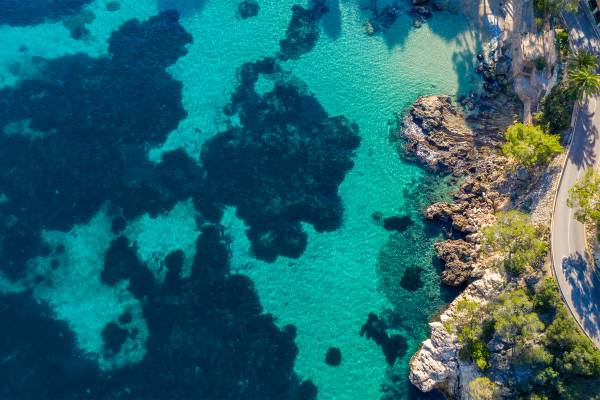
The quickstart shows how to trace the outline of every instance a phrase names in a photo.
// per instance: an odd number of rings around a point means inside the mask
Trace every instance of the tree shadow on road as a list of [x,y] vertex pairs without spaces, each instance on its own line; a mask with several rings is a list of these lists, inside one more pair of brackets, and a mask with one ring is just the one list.
[[594,272],[594,266],[580,253],[578,252],[570,257],[563,259],[562,266],[566,278],[572,290],[570,296],[576,310],[574,310],[586,332],[597,341],[600,336],[600,280]]
[[579,109],[578,119],[574,133],[574,135],[581,134],[585,134],[585,139],[580,149],[574,137],[573,140],[573,147],[570,152],[569,156],[571,161],[580,168],[585,168],[595,164],[596,160],[595,147],[596,139],[598,132],[597,128],[593,123],[593,118],[595,114],[593,111],[590,112],[587,106],[587,102]]

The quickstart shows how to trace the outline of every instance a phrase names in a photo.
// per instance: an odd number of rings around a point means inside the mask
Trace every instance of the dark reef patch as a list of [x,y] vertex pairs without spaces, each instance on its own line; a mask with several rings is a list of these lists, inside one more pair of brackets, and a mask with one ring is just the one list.
[[145,264],[138,259],[135,248],[136,247],[130,246],[128,238],[121,236],[111,242],[110,246],[105,255],[104,266],[100,276],[102,282],[110,286],[114,285],[121,280],[129,280],[129,284],[128,288],[134,295],[138,299],[152,292],[155,286],[154,277]]
[[319,20],[328,10],[326,0],[312,0],[308,9],[298,5],[292,6],[292,16],[286,32],[286,37],[280,41],[280,47],[279,58],[283,60],[297,59],[302,55],[311,51],[316,44],[320,36],[321,30],[319,26]]
[[61,399],[90,398],[85,392],[85,387],[99,380],[99,371],[94,362],[88,359],[77,349],[74,335],[65,322],[55,320],[50,309],[46,304],[35,302],[27,292],[15,294],[0,294],[0,318],[3,322],[0,327],[0,399]]
[[[170,285],[157,286],[146,294],[143,310],[150,334],[144,359],[137,364],[105,372],[100,371],[96,362],[88,359],[77,350],[73,334],[64,322],[54,320],[48,307],[33,300],[28,293],[0,295],[0,318],[11,323],[0,325],[0,375],[3,379],[0,385],[0,398],[121,399],[141,399],[183,398],[245,400],[316,400],[316,387],[309,381],[301,381],[292,369],[298,350],[294,342],[296,328],[289,326],[279,329],[270,314],[264,314],[251,280],[244,275],[228,275],[218,279],[206,280],[206,272],[195,271],[190,278],[171,279]],[[114,354],[118,352],[128,336],[135,335],[135,330],[126,330],[113,321],[105,327],[102,333],[106,351]],[[130,322],[131,314],[126,313],[119,318],[119,324]]]
[[105,327],[102,332],[102,336],[104,344],[104,349],[111,354],[117,354],[126,340],[129,334],[127,330],[122,328],[115,322],[109,322]]
[[[205,143],[201,156],[206,173],[206,184],[218,203],[237,206],[237,213],[249,226],[247,234],[252,243],[252,250],[257,258],[272,262],[278,256],[299,257],[306,247],[307,237],[299,222],[309,222],[318,232],[335,230],[341,223],[343,208],[337,190],[347,171],[353,167],[352,157],[359,144],[358,127],[343,116],[329,117],[321,105],[302,84],[279,74],[280,69],[273,59],[267,58],[255,63],[247,63],[238,70],[240,85],[232,96],[231,102],[226,108],[227,114],[239,116],[240,125],[218,134]],[[275,82],[273,90],[261,96],[255,92],[254,85],[260,74],[271,76]]]
[[328,365],[333,366],[338,366],[341,364],[342,360],[342,354],[340,349],[336,347],[330,347],[327,351],[325,359],[325,363]]
[[407,268],[406,268],[400,282],[401,287],[409,291],[415,291],[423,286],[423,282],[421,276],[422,271],[423,271],[422,267],[416,266],[412,266]]
[[[122,399],[164,398],[298,400],[316,400],[316,385],[297,376],[292,368],[297,354],[295,326],[278,328],[272,315],[264,313],[251,279],[229,273],[230,246],[219,222],[224,205],[237,205],[239,215],[246,221],[255,252],[273,260],[279,254],[299,255],[307,244],[300,222],[310,222],[319,231],[335,229],[341,223],[342,207],[337,188],[352,165],[353,150],[359,146],[358,128],[343,117],[329,118],[319,103],[300,84],[278,79],[273,91],[259,97],[253,87],[260,74],[278,75],[279,68],[273,58],[247,65],[239,71],[240,83],[227,110],[240,116],[241,126],[216,135],[202,150],[205,172],[182,150],[167,152],[157,166],[146,160],[147,149],[161,144],[186,115],[181,103],[181,85],[164,70],[187,52],[185,47],[193,38],[179,25],[177,12],[167,11],[145,21],[129,20],[110,36],[108,56],[94,59],[80,54],[44,61],[40,76],[21,82],[19,87],[0,90],[0,126],[27,120],[30,128],[47,134],[39,138],[0,134],[0,186],[8,201],[0,203],[0,255],[3,270],[15,279],[24,274],[27,258],[54,253],[41,241],[41,229],[67,231],[76,224],[87,222],[106,203],[114,234],[121,234],[131,220],[145,213],[154,216],[169,210],[179,201],[192,197],[196,208],[202,213],[196,254],[190,277],[182,277],[184,254],[178,249],[165,257],[165,281],[160,285],[124,235],[117,237],[106,251],[101,279],[108,286],[124,280],[141,305],[149,333],[145,356],[139,363],[101,372],[96,361],[87,360],[75,347],[74,336],[65,323],[54,320],[48,308],[32,300],[30,293],[0,297],[0,317],[11,323],[0,326],[1,398]],[[136,333],[134,316],[129,310],[104,327],[102,335],[107,353],[118,353],[127,339]]]
[[121,6],[119,2],[117,1],[108,1],[110,2],[106,3],[106,10],[111,12],[115,12],[119,10],[120,10]]
[[404,231],[414,224],[414,223],[410,216],[394,216],[392,217],[388,217],[383,219],[383,226],[385,230],[392,231],[402,232]]
[[238,4],[238,8],[237,15],[240,18],[245,19],[257,16],[259,12],[260,8],[259,3],[255,0],[243,0]]
[[367,339],[371,339],[381,347],[384,354],[389,365],[393,365],[396,359],[402,357],[406,352],[408,348],[408,344],[405,338],[397,334],[388,335],[386,323],[375,314],[373,313],[369,313],[367,321],[361,328],[359,334],[366,337]]
[[172,79],[164,69],[186,53],[185,45],[193,39],[179,24],[177,12],[164,12],[143,22],[135,20],[126,22],[109,39],[110,56],[94,59],[80,54],[47,60],[39,76],[21,83],[18,87],[0,90],[0,126],[28,119],[30,128],[48,134],[34,139],[24,135],[0,135],[0,187],[9,200],[0,204],[0,255],[4,261],[2,268],[14,279],[23,273],[26,259],[41,254],[43,248],[39,235],[41,229],[66,231],[75,224],[85,222],[108,200],[121,209],[127,219],[147,211],[156,213],[170,209],[177,200],[188,195],[181,188],[165,187],[155,173],[169,165],[169,157],[158,168],[144,159],[147,147],[160,144],[187,114],[181,104],[181,83]]
[[0,6],[1,10],[0,15],[0,25],[23,26],[40,24],[44,22],[55,21],[67,16],[74,15],[81,11],[82,7],[93,0],[2,0]]
[[222,274],[227,270],[230,255],[227,241],[225,237],[224,231],[222,226],[209,224],[205,225],[200,228],[201,232],[196,243],[196,251],[192,273],[195,274],[204,271],[208,272],[211,277],[215,275]]

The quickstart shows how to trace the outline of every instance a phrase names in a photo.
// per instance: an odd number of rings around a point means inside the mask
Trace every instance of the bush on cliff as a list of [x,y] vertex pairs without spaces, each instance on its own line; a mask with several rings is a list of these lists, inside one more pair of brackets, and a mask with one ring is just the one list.
[[528,168],[546,164],[556,155],[562,152],[562,147],[559,142],[559,136],[545,133],[541,127],[533,125],[525,125],[521,123],[517,123],[507,128],[505,135],[506,142],[502,147],[502,151],[504,155],[513,160],[518,164]]
[[[517,289],[504,293],[484,306],[476,302],[463,300],[457,307],[456,322],[445,324],[455,326],[459,341],[473,337],[463,332],[475,332],[481,343],[494,343],[493,349],[497,344],[501,344],[503,351],[488,359],[489,364],[484,373],[497,378],[496,368],[509,373],[507,388],[511,393],[509,398],[544,399],[600,399],[597,389],[600,379],[600,352],[583,333],[564,305],[552,278],[546,278],[530,289]],[[473,380],[469,386],[473,398],[485,399],[494,383],[486,377]],[[494,399],[500,397],[497,386]],[[491,332],[484,333],[491,325]]]
[[514,275],[518,275],[525,271],[528,266],[537,261],[547,252],[547,243],[542,239],[543,233],[541,229],[532,225],[527,215],[521,212],[512,210],[514,211],[503,212],[497,213],[497,222],[493,225],[487,227],[483,229],[484,239],[484,245],[494,252],[501,255],[504,268],[510,273]]
[[457,335],[461,348],[460,356],[464,359],[473,361],[481,370],[485,370],[488,366],[489,352],[486,348],[485,343],[489,339],[486,327],[482,322],[480,314],[480,304],[474,301],[467,300],[463,299],[457,303],[456,312],[456,318],[445,324],[446,330]]
[[490,400],[497,399],[498,397],[499,388],[498,385],[486,377],[480,377],[475,379],[469,383],[469,393],[472,399],[477,400]]

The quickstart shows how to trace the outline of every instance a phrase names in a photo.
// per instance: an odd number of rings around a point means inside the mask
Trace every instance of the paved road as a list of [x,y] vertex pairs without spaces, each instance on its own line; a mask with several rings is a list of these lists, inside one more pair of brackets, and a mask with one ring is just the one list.
[[[554,273],[566,303],[577,321],[589,337],[600,347],[600,275],[591,263],[586,262],[585,253],[586,245],[583,225],[574,219],[574,210],[567,206],[568,191],[583,174],[586,168],[598,164],[598,155],[600,155],[600,96],[583,101],[576,115],[576,120],[572,138],[557,195],[551,232],[551,248]],[[600,48],[600,42],[583,12],[576,15],[564,15],[576,47],[592,49],[597,52]]]

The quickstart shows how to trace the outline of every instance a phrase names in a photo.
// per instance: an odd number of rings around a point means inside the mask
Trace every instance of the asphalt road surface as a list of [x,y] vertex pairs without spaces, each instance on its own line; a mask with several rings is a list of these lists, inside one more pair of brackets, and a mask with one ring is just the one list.
[[[574,218],[574,210],[567,206],[568,191],[582,176],[586,168],[597,165],[600,152],[599,128],[600,124],[600,97],[593,97],[581,102],[576,117],[572,140],[558,190],[554,212],[551,233],[551,248],[554,274],[566,303],[575,318],[585,332],[599,348],[600,346],[600,277],[594,266],[586,257],[585,227]],[[584,12],[573,15],[564,15],[576,48],[587,48],[599,54],[600,44],[590,22]]]

